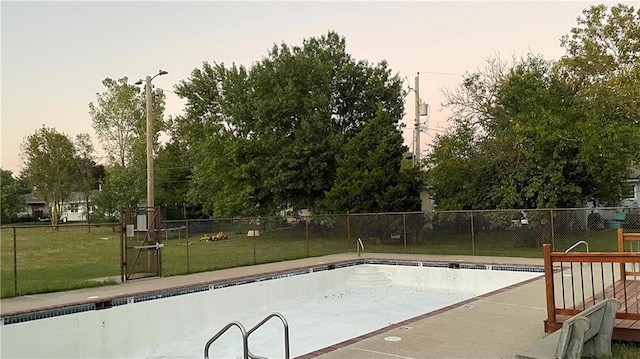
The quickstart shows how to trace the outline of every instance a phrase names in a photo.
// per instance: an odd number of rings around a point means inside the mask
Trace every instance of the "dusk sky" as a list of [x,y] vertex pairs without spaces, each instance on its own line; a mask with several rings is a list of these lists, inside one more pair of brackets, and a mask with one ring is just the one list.
[[[1,2],[1,8],[1,167],[17,173],[24,165],[19,153],[22,140],[42,126],[53,127],[71,137],[83,132],[89,133],[102,162],[104,154],[92,128],[88,104],[96,101],[96,93],[105,91],[101,83],[105,77],[118,78],[127,76],[132,83],[161,69],[170,73],[154,80],[155,87],[170,90],[205,61],[249,66],[263,57],[274,44],[302,45],[303,39],[326,34],[330,29],[347,38],[347,50],[355,59],[373,61],[387,60],[392,71],[409,80],[405,85],[413,86],[415,73],[420,72],[420,95],[431,107],[428,128],[422,135],[421,147],[426,151],[434,136],[446,129],[448,112],[440,109],[443,88],[456,88],[464,72],[472,72],[483,66],[486,59],[497,54],[505,60],[531,53],[542,54],[547,59],[557,59],[564,54],[559,39],[571,30],[582,10],[594,4],[604,3],[611,7],[619,2],[545,1],[528,2],[434,1],[409,2],[150,2]],[[411,148],[415,95],[409,93],[405,107],[405,143]],[[180,114],[184,104],[174,93],[166,92],[167,108],[164,116]],[[623,2],[638,7],[640,1]]]

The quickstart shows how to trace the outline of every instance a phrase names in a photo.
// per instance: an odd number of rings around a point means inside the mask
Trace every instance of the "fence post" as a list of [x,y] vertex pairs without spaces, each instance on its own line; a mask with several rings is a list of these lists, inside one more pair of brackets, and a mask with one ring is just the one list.
[[551,231],[551,235],[552,249],[555,250],[555,238],[554,219],[554,213],[553,209],[550,209],[550,217]]
[[190,273],[190,259],[189,232],[189,222],[187,219],[185,222],[186,226],[185,231],[186,232],[185,239],[186,243],[187,259],[187,273]]
[[306,256],[309,257],[310,255],[310,248],[309,229],[309,220],[307,216],[305,219],[305,227],[307,246],[307,251]]
[[13,230],[13,257],[14,277],[14,296],[17,296],[18,290],[17,269],[17,255],[16,232],[16,228],[14,225]]
[[405,253],[407,253],[407,238],[406,221],[406,213],[403,213],[403,236]]
[[472,255],[475,255],[475,237],[474,224],[474,220],[473,211],[470,211],[470,217],[471,215],[470,222],[471,230],[472,248]]
[[[347,225],[347,241],[348,245],[347,246],[347,250],[350,251],[351,240],[350,227],[350,211],[347,211],[346,213]],[[357,252],[357,247],[358,245],[356,242],[356,250]]]
[[257,236],[256,235],[256,223],[259,217],[256,217],[253,222],[253,264],[255,265],[257,261],[256,260],[257,255],[256,254],[256,244],[257,246],[256,240]]

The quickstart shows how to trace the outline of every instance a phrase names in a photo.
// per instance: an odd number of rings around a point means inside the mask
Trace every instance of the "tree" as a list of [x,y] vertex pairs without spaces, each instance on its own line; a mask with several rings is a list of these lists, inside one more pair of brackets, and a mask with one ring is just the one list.
[[[492,60],[484,71],[466,76],[460,88],[447,94],[447,104],[454,108],[453,120],[455,125],[450,133],[437,137],[433,152],[429,157],[429,177],[438,207],[444,209],[533,208],[582,206],[586,200],[612,204],[619,201],[628,166],[633,162],[640,143],[635,134],[621,134],[620,130],[628,127],[621,121],[613,121],[594,111],[589,101],[561,67],[532,55],[515,63],[511,68]],[[601,97],[590,101],[600,101]]]
[[570,34],[561,37],[561,46],[566,49],[566,55],[561,59],[561,63],[581,85],[589,85],[597,83],[604,83],[615,77],[631,75],[640,67],[640,9],[635,10],[633,6],[621,4],[608,8],[604,4],[592,6],[584,10],[582,16],[577,18],[577,26],[571,29]]
[[184,148],[181,148],[178,142],[171,142],[160,148],[155,163],[155,178],[156,202],[160,204],[170,205],[181,204],[186,201],[192,171],[188,161],[188,156]]
[[202,203],[205,209],[222,216],[259,213],[270,214],[282,209],[313,208],[331,187],[335,178],[338,157],[344,144],[359,132],[366,121],[375,117],[380,103],[393,118],[401,118],[403,111],[403,96],[400,77],[392,75],[385,62],[373,65],[365,61],[355,61],[346,51],[346,41],[333,31],[325,36],[304,40],[302,46],[275,45],[267,56],[249,68],[205,63],[202,68],[193,71],[190,78],[176,86],[176,92],[187,101],[185,112],[178,120],[175,141],[182,141],[191,154],[194,167],[190,191],[191,201]]
[[420,210],[420,194],[421,184],[417,167],[413,169],[400,167],[407,148],[403,144],[402,135],[398,128],[398,119],[392,117],[381,108],[376,116],[371,120],[366,122],[361,131],[348,141],[344,147],[344,156],[339,160],[335,183],[325,197],[325,205],[330,212],[341,213],[348,211],[356,213],[395,212]]
[[15,218],[18,213],[24,210],[25,206],[24,200],[21,196],[20,184],[13,176],[11,171],[0,168],[0,196],[1,194],[0,200],[1,212],[0,223],[10,223],[14,217]]
[[57,132],[54,128],[47,128],[43,126],[33,134],[28,136],[22,144],[22,155],[25,165],[25,173],[28,183],[34,190],[34,194],[46,201],[51,210],[51,222],[53,226],[57,226],[63,203],[73,190],[75,169],[74,162],[76,155],[75,148],[71,140],[66,134]]
[[[127,76],[116,80],[107,77],[102,82],[106,89],[104,93],[97,93],[97,103],[89,103],[89,113],[92,119],[92,124],[107,155],[107,159],[110,164],[118,164],[123,167],[129,165],[133,158],[140,149],[135,147],[146,148],[146,97],[139,87],[129,84]],[[157,142],[158,132],[165,127],[163,117],[165,98],[163,91],[159,89],[153,92],[153,104],[154,142]]]
[[[582,16],[577,19],[578,25],[572,29],[570,34],[561,38],[561,44],[566,50],[566,55],[559,60],[559,67],[569,78],[577,90],[579,100],[589,116],[597,120],[592,125],[601,129],[583,143],[585,147],[583,156],[599,166],[592,168],[602,180],[594,190],[594,197],[604,197],[603,203],[616,204],[621,197],[630,167],[640,165],[640,10],[628,5],[620,4],[608,8],[604,5],[593,6],[584,10]],[[627,151],[612,151],[611,147],[627,145]]]
[[75,166],[75,185],[77,191],[82,193],[85,201],[85,212],[87,215],[87,221],[90,221],[91,206],[90,197],[93,190],[95,190],[99,180],[99,175],[97,165],[95,162],[95,158],[94,149],[89,134],[85,133],[77,134],[75,139],[76,155],[77,156],[74,162]]
[[146,194],[145,187],[146,181],[146,177],[140,175],[138,171],[131,167],[122,167],[118,165],[113,165],[106,168],[106,177],[102,185],[102,190],[92,199],[95,206],[95,216],[98,220],[113,221],[119,218],[120,208],[127,207],[137,207],[144,202]]
[[[124,77],[117,80],[106,78],[102,84],[107,88],[105,92],[96,94],[98,103],[89,103],[89,112],[93,122],[93,127],[107,154],[108,164],[103,187],[96,200],[104,206],[102,210],[104,216],[109,217],[123,206],[138,206],[145,199],[146,177],[146,98],[141,89],[128,83],[128,78]],[[165,102],[165,94],[158,88],[153,94],[152,112],[153,116],[153,146],[157,151],[159,131],[166,128],[163,117]]]
[[629,168],[640,163],[640,35],[640,12],[628,5],[617,5],[609,9],[602,4],[585,10],[570,34],[562,37],[561,44],[568,52],[556,63],[534,56],[516,62],[511,66],[493,59],[484,70],[466,76],[458,91],[447,93],[447,104],[453,108],[453,130],[446,135],[438,137],[429,161],[429,177],[438,206],[444,209],[477,208],[524,208],[581,206],[587,201],[605,204],[617,204],[621,198]]

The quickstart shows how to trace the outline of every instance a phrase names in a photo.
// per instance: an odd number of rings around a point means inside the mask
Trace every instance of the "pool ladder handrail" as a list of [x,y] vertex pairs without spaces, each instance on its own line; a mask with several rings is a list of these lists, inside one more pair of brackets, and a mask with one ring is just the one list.
[[359,238],[358,236],[356,245],[357,247],[357,252],[359,258],[362,255],[360,254],[364,252],[364,246],[362,241],[360,237]]
[[[583,240],[582,240],[575,243],[564,252],[567,253],[578,246],[578,245],[583,244],[586,246],[586,250],[588,254],[589,252],[589,246],[587,242]],[[582,266],[587,266],[587,263],[583,263]],[[573,266],[573,263],[572,264]]]
[[235,321],[228,324],[210,339],[206,342],[204,349],[204,358],[209,359],[209,349],[211,345],[229,329],[234,326],[238,327],[241,331],[243,343],[243,359],[249,359],[248,354],[248,341],[247,332],[245,328],[241,323]]
[[[285,359],[290,359],[289,338],[289,328],[288,323],[282,314],[278,313],[279,312],[274,312],[266,317],[259,323],[247,332],[247,340],[248,342],[248,337],[260,327],[267,322],[272,318],[276,317],[280,319],[283,324],[284,332],[284,339]],[[247,347],[249,357],[253,359],[268,359],[268,358],[257,356],[251,353]]]
[[587,253],[589,253],[589,246],[587,242],[583,240],[577,242],[568,248],[564,253],[567,253],[578,246],[578,245],[583,244],[586,246]]
[[204,355],[205,359],[210,359],[208,354],[211,344],[221,336],[229,329],[234,326],[238,327],[241,331],[243,343],[243,359],[268,359],[252,354],[249,349],[248,342],[249,336],[273,317],[277,317],[282,321],[284,328],[285,359],[290,359],[289,336],[289,328],[288,323],[282,314],[275,312],[266,317],[259,323],[248,331],[244,327],[241,323],[235,321],[228,324],[209,340],[206,344],[204,350]]

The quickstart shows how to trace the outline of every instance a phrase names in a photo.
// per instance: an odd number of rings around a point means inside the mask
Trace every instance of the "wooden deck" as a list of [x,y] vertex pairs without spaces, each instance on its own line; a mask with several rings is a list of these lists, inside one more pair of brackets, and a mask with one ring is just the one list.
[[604,299],[615,298],[619,300],[621,305],[617,313],[612,339],[640,342],[640,271],[640,253],[634,253],[624,252],[624,241],[635,241],[640,240],[640,233],[623,234],[619,230],[619,252],[607,253],[562,253],[552,252],[550,245],[544,245],[545,273],[545,281],[547,304],[547,318],[544,322],[545,332],[550,333],[562,327],[562,323],[572,316]]
[[[615,298],[619,300],[621,304],[620,308],[616,315],[616,319],[612,339],[640,342],[640,304],[638,300],[640,293],[640,278],[637,280],[620,280],[606,288],[603,298]],[[575,308],[556,308],[556,315],[555,324],[546,329],[547,332],[551,332],[562,327],[562,323],[574,315],[594,305],[594,301],[599,302],[603,297],[601,292],[594,298],[589,298],[583,302],[576,304]],[[545,323],[545,328],[549,327]]]

